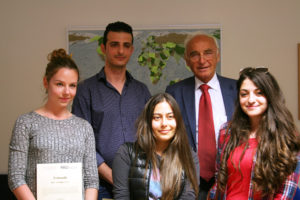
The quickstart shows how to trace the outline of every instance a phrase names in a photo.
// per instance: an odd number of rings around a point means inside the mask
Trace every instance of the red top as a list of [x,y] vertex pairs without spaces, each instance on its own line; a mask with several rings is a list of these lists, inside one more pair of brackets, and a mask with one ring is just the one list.
[[[226,192],[227,199],[233,200],[237,200],[248,199],[249,188],[250,184],[253,159],[255,155],[258,144],[256,138],[249,138],[248,143],[249,147],[247,148],[245,152],[242,160],[240,162],[240,158],[244,149],[245,145],[246,144],[243,144],[237,147],[230,155],[228,160],[227,161],[228,170],[227,193]],[[239,168],[239,161],[240,163],[240,171]],[[256,199],[255,196],[254,199]]]

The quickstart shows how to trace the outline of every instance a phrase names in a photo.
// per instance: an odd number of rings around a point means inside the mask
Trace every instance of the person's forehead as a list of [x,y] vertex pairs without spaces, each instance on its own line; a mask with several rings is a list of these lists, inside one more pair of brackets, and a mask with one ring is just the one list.
[[250,79],[248,78],[246,78],[242,83],[240,87],[241,91],[243,89],[250,89],[248,88],[253,89],[258,89],[257,85]]
[[187,48],[190,49],[197,48],[212,49],[216,49],[217,47],[213,38],[206,36],[195,36],[193,39],[192,38],[188,44]]
[[127,41],[131,42],[132,41],[132,37],[130,33],[124,32],[116,32],[110,31],[107,36],[107,40],[110,41]]

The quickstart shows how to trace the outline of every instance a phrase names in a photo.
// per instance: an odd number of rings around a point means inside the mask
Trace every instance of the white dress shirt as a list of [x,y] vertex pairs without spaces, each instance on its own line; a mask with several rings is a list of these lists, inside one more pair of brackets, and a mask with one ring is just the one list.
[[[216,143],[217,145],[217,141],[221,125],[227,122],[227,117],[226,113],[223,99],[219,82],[216,73],[211,80],[207,83],[206,84],[210,87],[208,91],[210,95],[212,107],[214,124]],[[197,78],[195,76],[195,105],[196,113],[196,134],[197,148],[198,146],[198,125],[199,107],[199,103],[202,93],[200,86],[204,83]]]

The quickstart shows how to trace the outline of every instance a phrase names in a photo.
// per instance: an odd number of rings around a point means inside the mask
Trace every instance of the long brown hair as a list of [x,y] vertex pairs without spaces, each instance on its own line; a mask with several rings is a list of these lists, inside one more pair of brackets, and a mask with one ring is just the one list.
[[248,145],[248,140],[250,132],[250,121],[248,116],[243,112],[239,102],[240,98],[239,93],[240,88],[244,80],[247,79],[251,80],[261,91],[267,100],[268,104],[267,110],[263,114],[257,132],[257,138],[259,143],[256,152],[256,163],[254,169],[254,175],[252,179],[255,191],[261,192],[262,196],[272,196],[280,187],[289,175],[295,170],[297,163],[297,154],[300,149],[300,144],[299,135],[294,124],[293,118],[286,106],[282,92],[275,78],[268,72],[267,68],[245,68],[241,73],[237,83],[238,93],[238,98],[236,104],[234,115],[227,131],[227,133],[230,137],[226,146],[224,149],[218,177],[218,189],[224,191],[226,186],[228,177],[227,168],[227,161],[231,153],[235,148],[243,143],[246,144],[240,159],[240,162]]
[[[161,93],[154,96],[149,100],[144,109],[137,122],[137,143],[142,150],[146,153],[146,170],[150,162],[155,173],[158,168],[160,172],[160,180],[162,191],[162,199],[166,200],[170,200],[179,195],[181,183],[181,175],[184,169],[186,176],[195,192],[196,196],[198,195],[198,186],[194,164],[184,124],[179,107],[175,100],[171,95],[165,93]],[[163,153],[159,167],[157,164],[157,156],[155,152],[156,147],[156,143],[152,128],[153,113],[156,105],[162,102],[167,102],[172,109],[176,122],[176,134],[168,146]]]

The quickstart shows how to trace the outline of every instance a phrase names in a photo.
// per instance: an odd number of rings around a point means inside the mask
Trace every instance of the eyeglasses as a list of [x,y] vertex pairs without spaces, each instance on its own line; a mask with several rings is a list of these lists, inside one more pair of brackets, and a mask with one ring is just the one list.
[[246,73],[250,73],[255,71],[258,72],[262,72],[266,73],[268,72],[268,68],[267,68],[263,66],[258,66],[260,67],[248,67],[240,69],[239,75]]
[[201,53],[197,51],[195,51],[190,53],[189,58],[192,62],[196,62],[200,60],[202,58],[206,60],[212,59],[215,55],[215,51],[213,50],[206,50],[202,53]]

